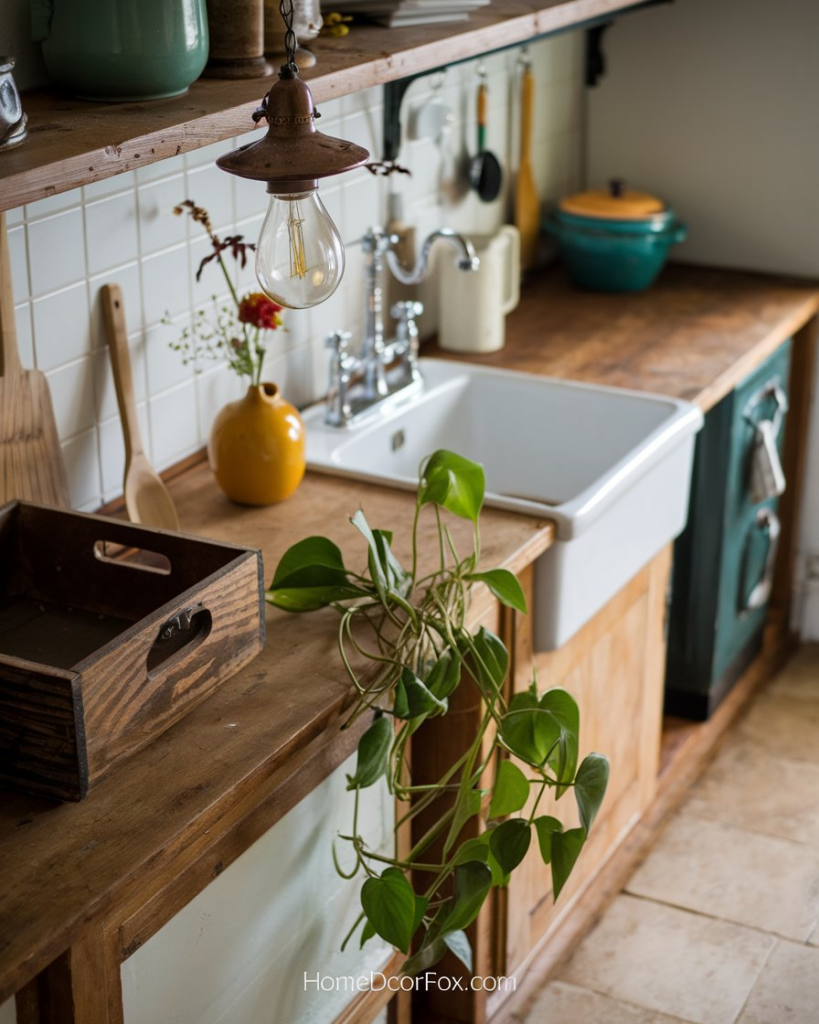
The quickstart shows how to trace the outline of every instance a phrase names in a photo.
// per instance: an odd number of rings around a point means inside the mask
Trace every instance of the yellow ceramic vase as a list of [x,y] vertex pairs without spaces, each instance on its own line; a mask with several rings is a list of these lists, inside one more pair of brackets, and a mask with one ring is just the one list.
[[244,399],[228,404],[220,411],[214,422],[208,447],[209,461],[219,486],[228,497],[239,503],[260,506],[272,504],[285,500],[294,493],[303,477],[305,469],[305,449],[304,426],[298,411],[281,397],[275,384],[265,383],[249,387]]

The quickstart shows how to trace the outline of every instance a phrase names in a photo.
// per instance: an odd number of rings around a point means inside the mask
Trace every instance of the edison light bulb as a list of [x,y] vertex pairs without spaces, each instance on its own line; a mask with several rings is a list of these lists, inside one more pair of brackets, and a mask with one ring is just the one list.
[[257,243],[256,272],[260,285],[273,300],[285,307],[297,309],[311,307],[329,298],[337,288],[344,272],[345,260],[342,239],[318,195],[317,188],[306,192],[271,195],[269,209]]

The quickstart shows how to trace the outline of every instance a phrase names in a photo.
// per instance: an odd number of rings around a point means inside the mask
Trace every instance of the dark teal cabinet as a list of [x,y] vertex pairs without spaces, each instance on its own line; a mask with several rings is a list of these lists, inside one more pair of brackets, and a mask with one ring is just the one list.
[[670,606],[666,684],[666,712],[696,719],[707,719],[761,647],[779,530],[777,514],[778,497],[763,498],[756,479],[760,422],[769,421],[770,445],[783,455],[791,345],[788,340],[760,367],[707,414],[696,446],[688,524],[675,546],[673,583]]

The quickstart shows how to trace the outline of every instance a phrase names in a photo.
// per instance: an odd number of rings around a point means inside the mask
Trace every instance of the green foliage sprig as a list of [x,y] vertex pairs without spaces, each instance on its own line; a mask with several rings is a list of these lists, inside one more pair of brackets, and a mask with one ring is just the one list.
[[[484,627],[469,631],[468,615],[471,586],[481,581],[504,606],[526,613],[525,597],[516,576],[504,569],[480,570],[479,517],[486,487],[482,467],[452,452],[436,451],[421,466],[412,532],[412,565],[407,571],[393,554],[391,532],[371,527],[360,509],[350,521],[367,542],[367,567],[360,573],[345,567],[340,549],[326,537],[309,537],[290,548],[280,561],[267,594],[267,601],[288,612],[309,612],[332,605],[340,614],[338,642],[342,662],[358,696],[347,724],[368,713],[375,717],[359,742],[356,768],[347,785],[355,794],[352,829],[341,838],[353,848],[354,864],[348,872],[335,865],[344,878],[363,874],[360,915],[343,946],[360,926],[361,946],[376,934],[409,956],[403,971],[412,974],[428,969],[450,950],[472,971],[472,953],[466,933],[493,888],[506,886],[535,838],[543,861],[551,867],[553,895],[556,900],[575,864],[606,792],[608,759],[592,752],[578,765],[579,710],[572,696],[562,688],[539,693],[536,678],[525,692],[507,693],[508,651],[500,639]],[[444,775],[433,785],[413,785],[406,746],[428,719],[447,714],[452,693],[462,684],[478,688],[484,715],[467,751],[456,751]],[[408,810],[396,820],[396,830],[432,807],[439,816],[404,858],[388,857],[369,849],[358,828],[359,793],[383,779]],[[577,804],[581,827],[566,830],[556,817],[536,813],[545,792],[553,789],[558,800],[571,789]],[[437,523],[437,569],[419,578],[419,518],[429,508]],[[472,522],[472,550],[463,557],[458,554],[444,512]],[[462,840],[464,826],[478,818],[478,835]],[[354,665],[363,660],[373,666],[365,678]],[[489,767],[496,767],[492,786],[482,784]]]

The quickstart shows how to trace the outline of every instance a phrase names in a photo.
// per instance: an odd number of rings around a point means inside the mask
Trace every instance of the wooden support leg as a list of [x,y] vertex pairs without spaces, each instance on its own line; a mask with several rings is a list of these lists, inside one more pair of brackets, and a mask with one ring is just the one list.
[[[102,927],[98,926],[86,933],[33,980],[16,994],[17,1024],[118,1024],[122,1019],[118,964],[110,963]],[[109,1011],[109,1001],[118,1009],[113,1019]]]

